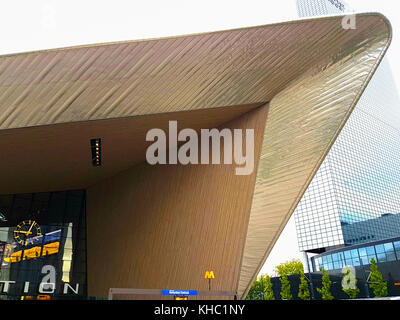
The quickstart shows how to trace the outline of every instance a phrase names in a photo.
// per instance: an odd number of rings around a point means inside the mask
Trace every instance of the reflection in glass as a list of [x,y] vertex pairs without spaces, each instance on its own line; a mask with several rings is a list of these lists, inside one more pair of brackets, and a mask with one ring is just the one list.
[[[9,288],[8,292],[0,292],[0,299],[19,299],[23,296],[37,296],[39,284],[52,267],[55,271],[55,279],[56,287],[54,292],[49,293],[52,299],[81,298],[87,296],[86,279],[86,233],[85,190],[70,190],[72,191],[51,192],[28,194],[0,195],[0,211],[4,219],[0,219],[0,258],[1,264],[0,281],[16,281]],[[18,229],[19,233],[27,236],[27,241],[19,242],[15,240],[15,227],[23,221],[27,221],[28,228]],[[35,222],[41,229],[41,236],[29,237],[31,233],[29,226]],[[64,283],[68,283],[74,288],[78,288],[78,295],[70,290],[64,295]],[[23,292],[25,283],[28,283],[27,293]]]

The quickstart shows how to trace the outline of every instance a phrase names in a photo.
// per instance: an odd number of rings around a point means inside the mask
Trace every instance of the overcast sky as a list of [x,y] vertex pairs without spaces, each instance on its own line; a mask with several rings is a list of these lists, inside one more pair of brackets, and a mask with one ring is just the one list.
[[[259,25],[294,19],[297,15],[295,0],[209,0],[193,1],[189,0],[135,1],[67,0],[28,0],[24,1],[14,0],[10,1],[2,0],[0,6],[0,28],[1,32],[0,55],[10,53],[22,52],[86,44],[162,37]],[[346,0],[355,10],[380,12],[386,15],[392,23],[393,31],[393,42],[388,54],[398,88],[400,81],[400,60],[400,39],[397,35],[400,31],[400,0]],[[298,250],[294,222],[291,218],[276,244],[261,272],[272,274],[273,266],[293,258],[302,258]]]

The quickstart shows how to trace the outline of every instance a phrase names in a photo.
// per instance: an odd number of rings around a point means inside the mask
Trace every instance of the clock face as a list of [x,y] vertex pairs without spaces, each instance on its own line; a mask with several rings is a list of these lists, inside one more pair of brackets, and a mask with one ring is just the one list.
[[16,229],[14,231],[14,239],[21,245],[27,245],[31,243],[33,244],[35,239],[33,238],[40,236],[41,236],[41,231],[39,226],[35,221],[31,220],[26,220],[17,225]]

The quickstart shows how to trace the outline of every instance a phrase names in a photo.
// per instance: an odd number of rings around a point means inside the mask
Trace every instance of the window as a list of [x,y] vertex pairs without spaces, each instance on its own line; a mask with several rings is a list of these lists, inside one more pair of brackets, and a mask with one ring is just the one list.
[[351,255],[353,259],[356,258],[358,258],[359,257],[358,252],[358,250],[357,249],[353,249],[352,251],[351,249]]
[[378,245],[376,245],[375,248],[377,254],[380,253],[384,253],[385,251],[384,245],[382,244]]
[[397,260],[399,260],[400,262],[400,241],[395,242],[393,244],[395,249],[396,257],[397,255]]
[[346,265],[353,265],[351,254],[351,252],[350,251],[346,251],[344,252],[345,260]]
[[369,262],[367,253],[366,248],[360,248],[359,251],[360,256],[360,260],[362,264],[362,265],[366,265],[370,264]]
[[375,254],[375,251],[374,246],[368,246],[370,247],[366,247],[366,249],[368,261],[370,264],[370,262],[372,258],[377,262],[377,258]]
[[365,256],[367,256],[366,248],[359,248],[359,253],[360,257]]
[[393,244],[390,242],[384,244],[385,251],[386,253],[387,261],[395,261],[396,259],[396,257],[394,251]]
[[[6,215],[5,221],[0,222],[0,232],[2,243],[8,247],[7,256],[3,257],[1,280],[3,281],[30,282],[27,295],[37,295],[37,288],[43,277],[42,270],[43,266],[49,266],[54,269],[56,277],[56,290],[51,299],[63,299],[69,296],[63,294],[63,281],[69,282],[74,287],[79,283],[79,296],[86,296],[86,229],[85,190],[27,194],[18,194],[5,197],[0,194],[0,208],[7,208],[1,211]],[[30,238],[30,243],[16,241],[13,234],[16,227],[25,221],[29,225],[33,221],[39,225],[41,235]],[[23,293],[19,286],[10,286],[7,299],[18,299]],[[18,252],[22,256],[22,260],[17,260]]]

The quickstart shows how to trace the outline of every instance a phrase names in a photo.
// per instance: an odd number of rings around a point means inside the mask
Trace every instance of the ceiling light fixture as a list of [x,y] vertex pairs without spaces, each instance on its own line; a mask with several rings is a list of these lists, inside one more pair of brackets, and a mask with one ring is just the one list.
[[92,162],[93,166],[101,166],[101,139],[99,138],[95,138],[97,139],[92,139],[90,140],[92,156]]

